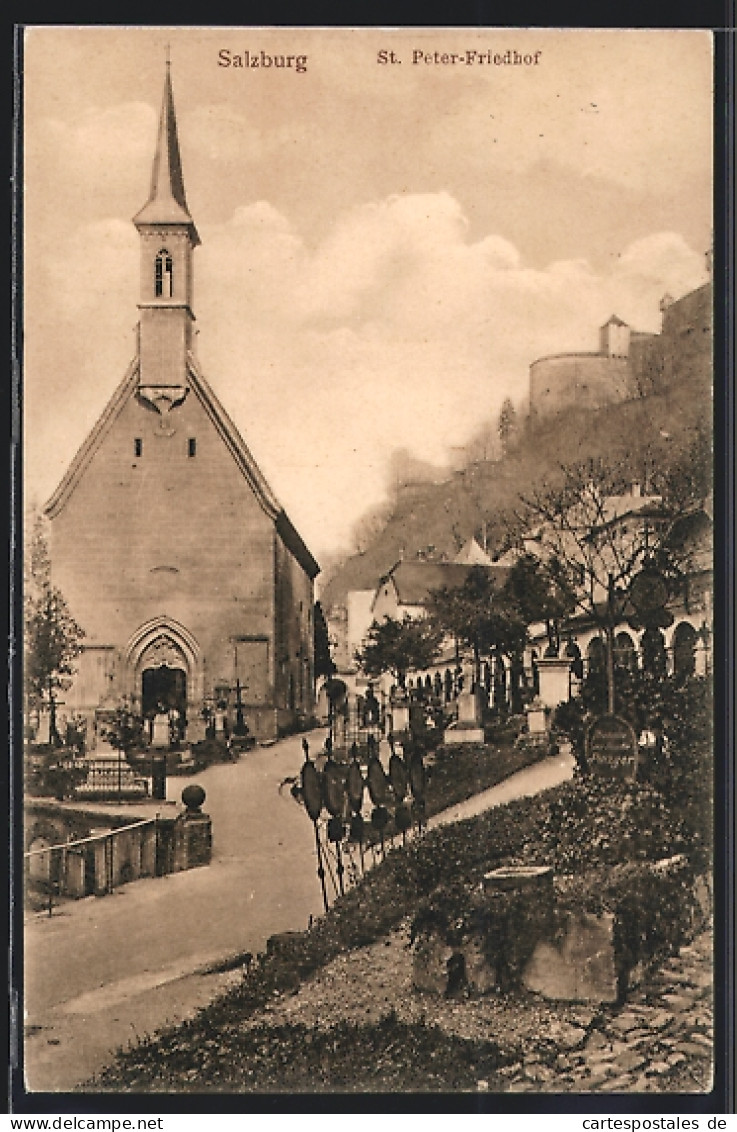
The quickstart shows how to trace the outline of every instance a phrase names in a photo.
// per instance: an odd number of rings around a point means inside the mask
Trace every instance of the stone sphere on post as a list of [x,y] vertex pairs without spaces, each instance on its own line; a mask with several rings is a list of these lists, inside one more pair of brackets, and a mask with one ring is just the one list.
[[206,792],[199,784],[190,784],[184,788],[181,795],[181,799],[186,808],[189,813],[199,813],[206,797]]

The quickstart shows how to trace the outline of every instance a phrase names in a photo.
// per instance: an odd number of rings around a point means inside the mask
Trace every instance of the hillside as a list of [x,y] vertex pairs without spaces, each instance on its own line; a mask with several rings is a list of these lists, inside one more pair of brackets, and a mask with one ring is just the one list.
[[441,483],[412,484],[397,491],[396,501],[387,523],[362,553],[352,555],[322,580],[321,601],[325,610],[341,602],[350,589],[373,589],[378,579],[401,557],[413,558],[420,554],[452,557],[473,531],[482,538],[484,532],[490,553],[503,549],[508,526],[524,492],[552,475],[561,466],[597,456],[631,470],[632,479],[647,475],[650,488],[659,489],[671,469],[683,462],[700,432],[710,433],[712,409],[710,390],[683,379],[673,384],[667,392],[594,410],[568,411],[540,422],[527,422],[502,459],[473,462]]

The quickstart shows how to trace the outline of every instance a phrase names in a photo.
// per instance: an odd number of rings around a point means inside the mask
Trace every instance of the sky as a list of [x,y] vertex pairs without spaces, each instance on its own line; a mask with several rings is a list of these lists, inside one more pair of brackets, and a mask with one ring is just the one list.
[[[130,220],[147,200],[168,44],[188,204],[202,241],[194,256],[198,357],[203,371],[317,560],[350,548],[353,524],[387,494],[392,453],[402,448],[418,459],[444,466],[485,421],[496,419],[505,397],[525,408],[530,362],[549,353],[597,349],[599,328],[614,312],[639,330],[658,331],[662,295],[678,297],[704,282],[712,225],[712,43],[707,31],[650,31],[37,27],[26,31],[23,72],[24,242],[24,474],[26,502],[46,502],[133,359],[139,282],[138,235]],[[222,66],[248,51],[251,56],[307,56],[303,68]],[[441,60],[469,51],[477,51],[473,64]],[[379,52],[394,53],[395,62],[380,63]]]

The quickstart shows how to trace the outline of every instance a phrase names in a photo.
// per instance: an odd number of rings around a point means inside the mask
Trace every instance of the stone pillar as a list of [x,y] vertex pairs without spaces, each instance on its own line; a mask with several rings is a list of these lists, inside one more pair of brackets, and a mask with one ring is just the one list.
[[64,878],[63,883],[63,894],[73,898],[82,898],[85,894],[85,874],[86,868],[84,850],[79,847],[75,847],[66,851],[65,856]]
[[496,982],[503,991],[518,984],[537,942],[550,936],[554,925],[554,893],[552,868],[543,866],[508,866],[495,869],[483,877],[483,892],[490,905],[490,910],[498,919],[498,927],[503,941],[496,957]]
[[191,784],[182,790],[182,800],[187,810],[175,820],[172,872],[180,871],[209,864],[212,856],[212,824],[210,816],[202,813],[201,808],[206,796],[204,789],[197,784]]
[[556,657],[544,657],[537,660],[537,664],[539,680],[539,698],[545,707],[554,708],[570,699],[570,676],[571,664],[569,659]]
[[175,872],[210,864],[212,853],[212,823],[210,815],[188,811],[178,818],[175,826],[173,870]]
[[410,722],[410,707],[409,702],[404,700],[391,703],[390,708],[392,719],[392,729],[395,734],[399,732],[409,730]]

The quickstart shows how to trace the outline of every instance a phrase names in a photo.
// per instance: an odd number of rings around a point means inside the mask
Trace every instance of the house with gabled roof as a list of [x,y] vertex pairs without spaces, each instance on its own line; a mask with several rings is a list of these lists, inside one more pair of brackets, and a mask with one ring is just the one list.
[[271,737],[314,710],[313,583],[320,568],[266,481],[249,448],[203,374],[194,352],[193,253],[201,241],[186,201],[170,72],[167,65],[149,197],[133,220],[140,236],[141,274],[137,351],[124,377],[44,509],[49,522],[53,577],[86,635],[75,684],[66,697],[66,708],[90,719],[127,696],[145,717],[160,707],[175,708],[186,721],[187,739],[201,738],[207,709],[223,701],[233,718],[238,706],[254,736]]

